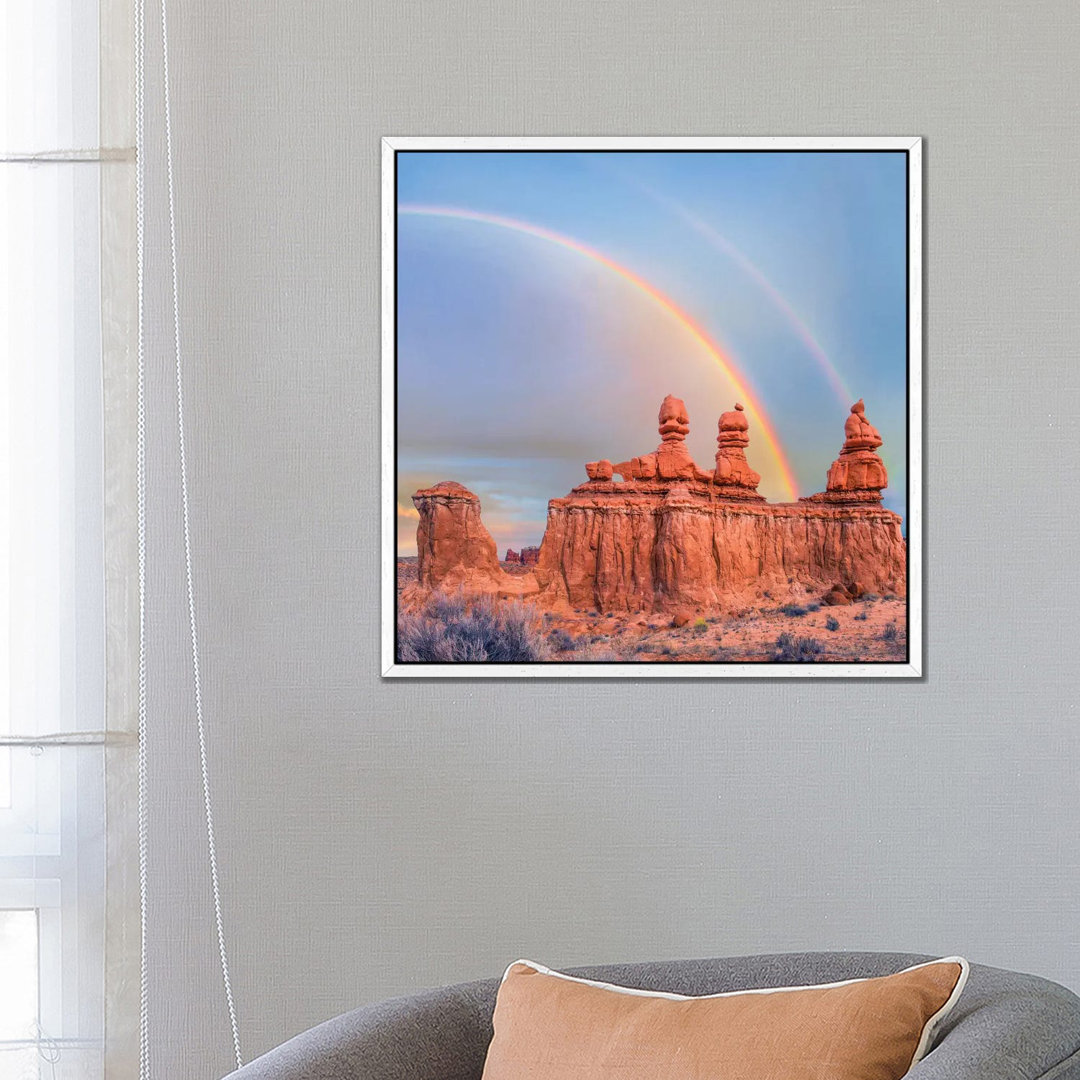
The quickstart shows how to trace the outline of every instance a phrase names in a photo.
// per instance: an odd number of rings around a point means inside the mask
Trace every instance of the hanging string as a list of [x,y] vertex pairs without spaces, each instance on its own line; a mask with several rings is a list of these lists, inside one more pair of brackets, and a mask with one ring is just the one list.
[[[146,596],[146,448],[144,271],[145,261],[145,0],[135,0],[136,244],[137,284],[137,436],[136,443],[139,642],[138,677],[138,775],[137,800],[140,924],[139,1080],[150,1080],[151,1073],[147,944],[148,907],[147,691]],[[228,1013],[237,1068],[243,1065],[226,949],[219,884],[201,688],[190,535],[183,398],[183,374],[180,343],[179,298],[168,60],[167,0],[161,0],[165,129],[178,429],[185,564],[199,751],[216,930]]]
[[237,1068],[243,1065],[236,1014],[229,970],[219,885],[214,825],[203,710],[196,611],[193,582],[192,549],[190,535],[180,318],[170,91],[167,0],[161,0],[161,34],[163,59],[164,115],[173,318],[178,440],[183,536],[196,720],[214,912],[222,976]]
[[145,0],[135,0],[135,90],[134,94],[136,151],[135,168],[136,203],[137,333],[137,443],[136,447],[137,501],[138,651],[137,834],[140,929],[139,1080],[150,1080],[151,1070],[149,1039],[149,987],[147,943],[148,905],[147,713],[147,660],[145,603],[146,581],[146,466],[144,278],[145,164],[144,114],[145,110]]

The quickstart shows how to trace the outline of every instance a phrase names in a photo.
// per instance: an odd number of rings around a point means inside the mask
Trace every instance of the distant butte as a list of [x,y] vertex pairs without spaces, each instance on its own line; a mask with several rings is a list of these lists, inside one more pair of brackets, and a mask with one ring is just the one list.
[[[851,407],[841,453],[828,472],[826,490],[793,503],[770,504],[756,491],[760,478],[748,462],[749,423],[741,404],[719,418],[715,470],[702,470],[692,459],[685,442],[690,426],[685,402],[668,395],[657,416],[661,441],[656,451],[616,464],[604,459],[585,464],[587,480],[564,497],[550,500],[545,533],[531,572],[510,575],[499,565],[495,543],[481,522],[479,497],[451,480],[416,492],[412,498],[421,518],[417,530],[419,592],[437,589],[522,598],[550,610],[669,611],[730,607],[764,595],[780,601],[797,588],[800,595],[819,591],[841,602],[834,585],[857,582],[859,591],[906,593],[906,546],[899,516],[881,505],[888,474],[877,452],[882,438],[866,417],[862,400]],[[507,552],[507,562],[525,562],[524,553]]]
[[535,546],[529,547],[523,547],[520,552],[516,551],[511,548],[507,548],[503,562],[507,564],[529,566],[538,563],[540,548]]

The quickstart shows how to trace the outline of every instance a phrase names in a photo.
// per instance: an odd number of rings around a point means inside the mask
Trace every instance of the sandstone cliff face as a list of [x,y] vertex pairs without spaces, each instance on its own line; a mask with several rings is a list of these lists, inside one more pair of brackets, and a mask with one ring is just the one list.
[[861,401],[851,408],[842,455],[829,471],[827,491],[789,504],[768,504],[755,492],[759,478],[747,461],[748,424],[740,406],[720,418],[716,470],[708,473],[692,462],[684,441],[690,426],[683,401],[668,396],[659,413],[660,446],[656,452],[613,466],[607,459],[586,465],[588,481],[549,504],[547,525],[534,572],[509,576],[499,566],[495,544],[480,520],[479,498],[460,485],[447,481],[416,493],[420,588],[462,589],[474,593],[526,597],[546,608],[633,611],[705,610],[741,605],[768,594],[777,602],[794,593],[828,593],[837,582],[858,582],[862,590],[906,594],[906,546],[899,516],[880,505],[886,472],[875,451],[882,439],[866,419]]
[[549,606],[623,611],[722,608],[756,599],[767,591],[780,601],[797,586],[801,592],[824,592],[838,581],[858,580],[870,591],[904,593],[906,548],[898,516],[880,507],[803,504],[770,505],[711,498],[706,486],[628,491],[625,484],[592,482],[577,487],[567,498],[552,501],[536,574],[540,601]]

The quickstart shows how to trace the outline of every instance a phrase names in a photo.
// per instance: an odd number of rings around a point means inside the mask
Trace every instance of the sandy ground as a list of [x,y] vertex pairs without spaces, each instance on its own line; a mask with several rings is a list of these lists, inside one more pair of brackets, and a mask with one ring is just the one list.
[[[823,651],[811,649],[819,662],[905,662],[907,658],[906,605],[904,598],[871,596],[842,607],[826,607],[811,597],[784,606],[764,598],[758,605],[723,614],[700,612],[687,626],[673,627],[670,616],[581,610],[568,615],[542,613],[542,628],[552,650],[552,662],[696,662],[727,663],[768,662],[778,659],[777,640],[785,634],[819,643]],[[399,589],[415,579],[415,561],[399,560]]]
[[[574,639],[574,649],[553,652],[553,659],[571,661],[605,660],[739,663],[773,661],[777,656],[777,642],[782,634],[818,641],[823,648],[817,659],[822,662],[906,661],[905,604],[902,599],[857,601],[849,607],[812,609],[814,602],[782,608],[763,606],[728,615],[702,617],[681,628],[672,627],[670,619],[657,615],[613,618],[597,613],[566,618],[544,615],[545,627],[563,629]],[[554,644],[562,640],[555,634]]]

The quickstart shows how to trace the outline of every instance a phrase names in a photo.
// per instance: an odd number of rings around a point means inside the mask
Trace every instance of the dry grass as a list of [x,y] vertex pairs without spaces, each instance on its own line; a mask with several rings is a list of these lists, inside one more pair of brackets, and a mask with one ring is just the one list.
[[401,613],[398,622],[397,649],[400,662],[457,663],[512,663],[535,662],[548,659],[550,650],[541,632],[541,620],[534,608],[515,602],[499,602],[487,597],[468,600],[460,595],[449,596],[436,592],[420,611]]

